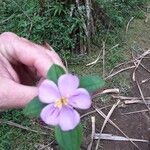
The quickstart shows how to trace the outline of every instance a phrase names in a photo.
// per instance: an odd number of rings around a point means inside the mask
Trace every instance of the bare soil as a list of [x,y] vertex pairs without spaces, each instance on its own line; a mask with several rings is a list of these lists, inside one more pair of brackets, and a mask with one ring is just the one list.
[[[143,104],[129,104],[131,105],[126,105],[123,107],[116,108],[111,117],[110,118],[128,137],[133,138],[150,140],[150,116],[147,112],[143,112],[132,114],[125,115],[124,113],[139,111],[148,108]],[[134,47],[136,42],[136,45],[140,50],[138,51],[135,50],[137,54],[141,53],[140,51],[149,49],[150,47],[150,20],[146,23],[142,20],[135,20],[130,24],[131,32],[130,30],[127,36],[128,38],[128,48],[134,44]],[[136,79],[139,83],[144,96],[145,97],[146,97],[150,96],[150,63],[150,55],[149,57],[148,55],[146,59],[145,57],[141,63],[145,66],[146,69],[140,66],[137,70],[136,73]],[[137,150],[138,148],[134,146],[131,142],[117,141],[100,140],[100,143],[99,150]],[[131,87],[130,94],[129,92],[128,96],[138,97],[141,97],[139,90],[135,82],[133,82],[132,77],[133,70],[132,69],[129,73],[131,77],[130,79]],[[104,129],[103,133],[109,133],[115,135],[124,136],[118,130],[108,123],[107,123]],[[96,133],[99,133],[101,129],[104,119],[99,115],[95,113],[96,114],[91,114],[96,117]],[[136,143],[141,150],[150,150],[150,142],[148,143],[136,142]],[[84,142],[84,147],[87,147],[90,141],[91,131],[91,130],[86,130],[86,138]],[[107,115],[108,111],[109,113],[110,108],[106,109],[102,111]],[[89,129],[91,128],[91,124],[90,120],[88,120],[89,124],[88,127]],[[95,149],[95,146],[97,141],[94,141],[93,145],[93,149]],[[142,84],[141,82],[146,79],[148,80],[148,81]],[[113,104],[116,102],[114,101],[110,101],[109,104]]]

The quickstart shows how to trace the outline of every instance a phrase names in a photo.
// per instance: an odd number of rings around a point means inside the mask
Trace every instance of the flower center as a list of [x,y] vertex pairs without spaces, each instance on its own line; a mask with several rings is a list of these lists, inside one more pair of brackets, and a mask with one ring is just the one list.
[[61,99],[55,102],[56,107],[60,108],[64,105],[67,105],[68,103],[68,99],[64,97],[61,98]]

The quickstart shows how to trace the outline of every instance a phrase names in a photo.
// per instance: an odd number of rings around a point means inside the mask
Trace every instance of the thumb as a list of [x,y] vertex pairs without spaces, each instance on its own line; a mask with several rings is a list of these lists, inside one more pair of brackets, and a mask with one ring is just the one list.
[[[37,87],[28,86],[24,85],[22,85],[11,80],[7,79],[3,79],[2,83],[1,81],[0,92],[0,109],[17,108],[21,108],[25,107],[26,104],[37,95],[38,92]],[[7,80],[7,82],[5,81]]]

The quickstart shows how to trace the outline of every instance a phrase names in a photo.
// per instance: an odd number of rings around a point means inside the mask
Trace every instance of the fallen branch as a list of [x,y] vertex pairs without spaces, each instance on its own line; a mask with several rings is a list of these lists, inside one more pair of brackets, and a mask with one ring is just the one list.
[[126,31],[127,34],[128,30],[128,29],[131,22],[134,18],[135,17],[131,17],[128,23],[127,22]]
[[[112,95],[111,94],[112,98],[116,99],[127,100],[141,100],[143,98],[139,97],[129,97],[116,95]],[[150,100],[150,97],[145,97],[145,100]]]
[[144,100],[143,102],[141,97],[129,97],[114,95],[110,95],[113,97],[111,98],[123,100],[123,103],[126,104],[136,104],[134,103],[144,104],[146,103],[148,105],[150,105],[150,97],[145,97],[145,103],[144,102]]
[[92,127],[91,140],[90,144],[88,146],[87,150],[91,150],[92,149],[93,139],[94,141],[95,129],[95,116],[93,116],[91,117]]
[[104,94],[113,94],[111,93],[115,94],[119,94],[119,89],[115,88],[116,89],[108,89],[104,90],[101,92],[97,93],[92,96],[92,98],[95,98],[100,96]]
[[38,131],[31,129],[28,127],[23,126],[19,124],[15,123],[11,121],[8,121],[0,119],[0,124],[5,124],[16,127],[22,129],[36,133],[43,134],[43,135],[47,135],[47,133],[40,131]]
[[126,113],[122,113],[123,115],[127,115],[139,113],[146,112],[149,110],[145,109],[143,110],[135,111]]
[[115,45],[108,50],[111,50],[119,46],[119,44],[117,44]]
[[[129,138],[129,140],[138,150],[142,150],[136,145],[138,144],[136,144],[131,140],[130,139],[117,125],[111,120],[109,118],[108,122],[121,132],[128,140]],[[106,118],[106,116],[102,111],[97,108],[94,109],[104,118]]]
[[141,88],[137,80],[136,83],[138,87],[141,97],[146,107],[147,107],[149,111],[150,113],[150,108],[148,104],[147,104],[145,99]]
[[[119,64],[112,69],[109,74],[105,79],[106,80],[111,78],[122,72],[130,69],[134,69],[133,74],[133,78],[132,76],[134,82],[135,80],[135,73],[139,65],[141,65],[143,68],[143,64],[142,66],[141,62],[145,57],[146,55],[150,54],[150,49],[146,51],[142,54],[142,55],[135,59],[131,60],[127,62],[122,62],[124,63]],[[113,73],[112,73],[114,70],[115,69],[118,67],[121,67],[119,66],[130,64],[130,63],[134,63],[134,66],[130,66],[122,69]],[[147,70],[144,66],[144,70],[145,68],[149,73],[150,71],[148,70]]]
[[114,73],[113,73],[105,78],[105,80],[107,80],[111,78],[124,71],[129,70],[135,68],[135,66],[131,66],[124,68]]
[[141,62],[140,65],[149,73],[150,73],[150,69],[149,71]]
[[[114,104],[108,113],[105,119],[101,128],[100,135],[102,133],[106,125],[106,124],[114,111],[117,106],[119,105],[120,101],[120,99],[118,102]],[[98,150],[99,145],[100,141],[100,137],[97,142],[95,150]]]
[[139,139],[129,138],[129,139],[125,137],[121,136],[118,136],[110,134],[106,134],[102,133],[103,134],[97,133],[95,133],[94,139],[97,140],[100,138],[100,139],[105,140],[118,141],[128,141],[141,142],[149,143],[149,141],[147,140]]
[[8,21],[14,17],[16,15],[14,13],[6,19],[1,21],[0,24],[2,24]]
[[143,53],[139,58],[139,59],[143,59],[146,55],[150,54],[150,49],[149,49]]
[[134,62],[134,60],[132,60],[130,61],[121,63],[117,65],[110,71],[109,75],[112,74],[115,69],[122,66],[122,65],[126,65]]
[[142,79],[141,84],[147,83],[146,82],[150,81],[150,78],[148,78],[143,80]]
[[136,69],[134,69],[132,77],[133,81],[136,81],[135,76],[137,70],[143,59],[146,55],[150,54],[150,49],[149,49],[143,53],[137,60],[136,58],[134,62],[135,68]]
[[147,23],[149,19],[149,12],[148,14],[150,7],[148,4],[146,13],[145,16],[146,14],[145,22]]
[[89,66],[94,65],[98,62],[101,57],[101,51],[100,51],[97,57],[93,62],[86,64],[86,66]]
[[[145,104],[142,100],[126,100],[125,99],[124,104],[128,104],[126,105],[131,104],[138,104],[136,103],[141,104]],[[146,101],[146,106],[147,105],[150,105],[150,101]]]
[[[96,110],[92,110],[94,111],[91,111],[82,115],[81,118],[83,118],[96,112]],[[109,106],[105,106],[101,108],[98,108],[102,110],[112,106],[113,105],[107,105]]]
[[50,142],[49,144],[45,145],[41,145],[41,148],[37,149],[40,150],[44,150],[49,147],[51,146],[51,145],[54,141]]

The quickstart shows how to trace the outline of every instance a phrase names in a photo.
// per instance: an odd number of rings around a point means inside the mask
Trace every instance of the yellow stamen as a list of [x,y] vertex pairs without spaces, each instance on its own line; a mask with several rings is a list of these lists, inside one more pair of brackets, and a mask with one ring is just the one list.
[[60,108],[64,105],[67,105],[68,103],[68,102],[67,98],[63,97],[61,99],[55,102],[56,107]]

